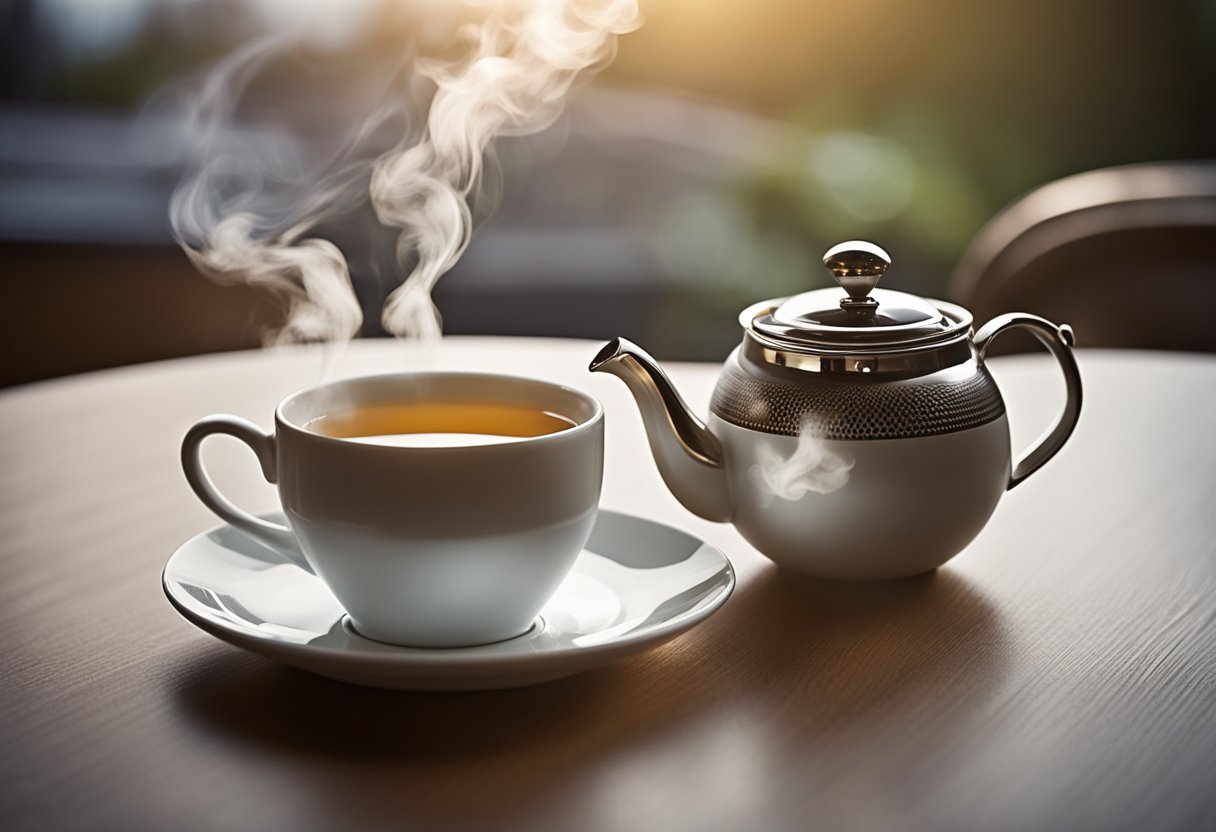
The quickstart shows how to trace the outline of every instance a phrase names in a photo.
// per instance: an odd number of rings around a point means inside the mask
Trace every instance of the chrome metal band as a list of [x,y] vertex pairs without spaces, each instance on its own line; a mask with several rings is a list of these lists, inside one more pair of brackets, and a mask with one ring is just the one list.
[[869,349],[886,349],[911,348],[947,342],[971,330],[973,319],[969,311],[957,305],[938,300],[929,301],[942,315],[941,327],[912,335],[908,329],[924,329],[924,324],[875,327],[802,327],[778,323],[773,318],[775,311],[788,297],[753,304],[740,314],[739,321],[743,329],[779,349],[802,348],[817,351],[838,351],[843,347],[863,352]]
[[968,331],[951,340],[907,349],[870,353],[862,351],[837,352],[819,350],[814,353],[795,352],[782,345],[771,342],[751,331],[745,331],[742,350],[744,356],[755,363],[823,374],[868,374],[907,377],[930,373],[966,362],[976,356]]

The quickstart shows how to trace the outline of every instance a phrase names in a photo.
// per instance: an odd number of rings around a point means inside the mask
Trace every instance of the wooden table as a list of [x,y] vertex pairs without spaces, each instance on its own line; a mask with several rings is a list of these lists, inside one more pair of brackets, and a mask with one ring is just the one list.
[[[737,593],[714,618],[663,648],[573,678],[528,689],[468,694],[409,694],[357,688],[284,668],[216,641],[179,618],[161,594],[159,570],[178,543],[216,522],[190,493],[178,468],[178,439],[196,418],[218,410],[267,423],[281,395],[318,380],[322,363],[317,349],[231,354],[126,368],[17,389],[0,394],[0,704],[0,829],[314,829],[498,827],[523,830],[1060,829],[1196,830],[1216,827],[1216,359],[1176,354],[1082,352],[1087,399],[1079,430],[1060,456],[1005,499],[985,531],[963,554],[932,576],[888,585],[832,586],[782,576],[729,528],[694,519],[667,494],[644,447],[639,418],[619,381],[584,372],[596,344],[573,341],[449,339],[428,355],[391,343],[355,343],[338,363],[341,374],[426,366],[523,372],[576,383],[604,400],[609,422],[605,505],[682,526],[716,543],[734,560],[740,577]],[[1017,444],[1033,438],[1053,414],[1063,390],[1050,359],[1031,355],[992,362],[1010,407]],[[247,450],[217,440],[207,453],[221,486],[246,506],[265,511],[275,504]],[[703,413],[717,368],[676,364],[671,375]]]

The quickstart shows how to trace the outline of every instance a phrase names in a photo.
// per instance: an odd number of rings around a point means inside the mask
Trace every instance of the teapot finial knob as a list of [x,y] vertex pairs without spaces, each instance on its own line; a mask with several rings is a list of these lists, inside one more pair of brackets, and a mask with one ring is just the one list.
[[891,263],[891,257],[880,247],[867,241],[847,241],[832,247],[824,254],[823,263],[831,272],[839,285],[848,293],[848,297],[840,301],[843,308],[876,307],[878,302],[868,296]]

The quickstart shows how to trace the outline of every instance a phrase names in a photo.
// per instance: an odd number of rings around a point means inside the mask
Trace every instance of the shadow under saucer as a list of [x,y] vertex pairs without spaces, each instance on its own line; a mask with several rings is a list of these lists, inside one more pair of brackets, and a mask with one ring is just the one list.
[[[556,808],[581,806],[579,795],[614,801],[618,788],[661,789],[645,772],[662,769],[685,785],[728,778],[748,799],[727,812],[749,813],[794,795],[792,805],[833,804],[840,782],[880,782],[897,770],[914,787],[937,743],[973,729],[1004,674],[1008,655],[998,614],[979,589],[950,571],[884,584],[821,583],[769,569],[741,585],[720,615],[667,645],[567,678],[526,688],[460,693],[383,691],[334,682],[219,645],[185,659],[173,674],[171,699],[200,741],[235,744],[240,767],[265,768],[296,783],[309,800],[350,813],[353,826],[420,823],[430,828],[467,828],[491,823],[526,828],[534,812],[551,820]],[[704,799],[725,802],[733,791]]]

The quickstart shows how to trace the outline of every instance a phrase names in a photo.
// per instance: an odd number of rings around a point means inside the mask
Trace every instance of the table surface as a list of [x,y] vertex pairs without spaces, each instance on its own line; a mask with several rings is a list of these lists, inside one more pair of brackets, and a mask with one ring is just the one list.
[[[603,399],[609,419],[604,505],[684,527],[721,547],[740,574],[735,596],[710,620],[661,648],[564,680],[526,689],[462,694],[399,693],[358,688],[276,665],[211,638],[181,619],[162,596],[159,571],[177,544],[216,522],[191,494],[177,465],[180,436],[199,416],[226,410],[268,425],[277,399],[322,377],[322,354],[316,347],[220,355],[125,368],[11,390],[0,395],[0,704],[0,828],[176,829],[505,828],[535,830],[690,829],[1216,829],[1216,440],[1216,358],[1175,354],[1080,352],[1087,402],[1076,435],[1056,459],[1008,496],[974,544],[933,575],[891,584],[847,587],[781,575],[730,528],[691,517],[665,490],[644,445],[640,420],[619,380],[585,373],[597,345],[579,341],[456,338],[426,349],[388,342],[359,342],[331,362],[331,375],[433,367],[517,372],[573,382]],[[1008,402],[1016,445],[1026,444],[1050,421],[1064,394],[1053,362],[1028,355],[990,362]],[[220,486],[253,510],[274,507],[273,491],[259,480],[253,456],[220,439],[206,453]],[[704,412],[717,369],[708,365],[674,365],[670,373],[692,405]]]

